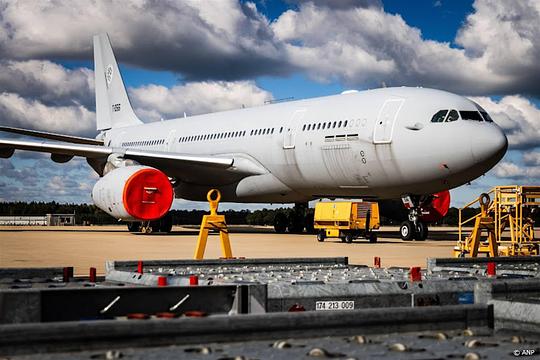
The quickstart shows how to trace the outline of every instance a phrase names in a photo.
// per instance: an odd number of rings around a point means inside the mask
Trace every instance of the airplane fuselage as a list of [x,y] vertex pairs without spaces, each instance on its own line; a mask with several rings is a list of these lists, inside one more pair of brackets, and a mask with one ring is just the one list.
[[175,169],[164,164],[170,177],[182,179],[175,184],[176,197],[192,200],[205,200],[208,189],[217,188],[221,190],[224,202],[266,202],[279,203],[302,202],[322,197],[362,197],[397,198],[404,194],[428,194],[457,187],[479,177],[495,165],[506,152],[507,140],[500,128],[492,122],[458,119],[446,122],[432,122],[433,115],[442,110],[478,112],[476,105],[466,98],[439,90],[401,87],[379,89],[214,113],[107,130],[102,135],[106,146],[221,157],[234,157],[234,165],[250,170],[250,176],[243,176],[241,172],[223,172],[218,175],[210,171],[204,177],[204,170],[198,169],[196,177],[191,178],[185,168],[175,173]]

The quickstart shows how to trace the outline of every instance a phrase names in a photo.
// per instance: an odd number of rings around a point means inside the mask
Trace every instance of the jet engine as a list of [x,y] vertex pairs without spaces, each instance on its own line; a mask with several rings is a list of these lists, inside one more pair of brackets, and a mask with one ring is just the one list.
[[433,194],[431,200],[421,205],[421,210],[419,218],[422,222],[431,223],[437,221],[446,215],[449,209],[450,203],[450,192],[447,190],[441,192]]
[[162,172],[154,168],[146,166],[137,165],[117,168],[109,172],[97,181],[92,191],[92,197],[95,205],[112,216],[127,221],[146,221],[155,220],[160,218],[167,214],[172,204],[174,193],[173,188],[167,176]]

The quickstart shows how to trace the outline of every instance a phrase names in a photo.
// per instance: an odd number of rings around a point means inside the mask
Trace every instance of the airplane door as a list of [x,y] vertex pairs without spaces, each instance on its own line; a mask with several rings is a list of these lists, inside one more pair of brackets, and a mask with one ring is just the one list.
[[174,151],[173,147],[176,142],[176,136],[175,138],[176,132],[176,130],[171,130],[167,138],[166,149],[168,149],[168,151]]
[[385,101],[380,111],[374,128],[373,139],[373,144],[386,144],[392,142],[392,137],[394,126],[400,110],[404,102],[404,99],[390,99]]
[[297,110],[293,115],[289,123],[284,130],[283,149],[295,149],[295,140],[297,132],[300,127],[300,123],[305,115],[306,110],[305,109],[301,110]]

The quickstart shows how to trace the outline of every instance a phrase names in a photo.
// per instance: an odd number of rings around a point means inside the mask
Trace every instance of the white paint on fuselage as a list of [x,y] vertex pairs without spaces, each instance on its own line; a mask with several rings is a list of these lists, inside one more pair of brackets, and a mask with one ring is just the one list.
[[[481,176],[501,159],[507,147],[506,137],[495,123],[460,120],[454,122],[432,123],[431,118],[438,110],[447,109],[478,111],[473,102],[461,96],[438,90],[402,87],[371,90],[194,116],[109,130],[105,134],[105,143],[120,147],[140,141],[163,140],[157,145],[128,145],[129,147],[198,155],[229,156],[246,159],[272,175],[251,179],[247,191],[236,183],[226,184],[226,179],[204,179],[199,183],[185,184],[180,196],[194,200],[204,200],[204,193],[213,186],[224,190],[224,201],[253,202],[294,202],[311,200],[316,197],[365,197],[394,198],[406,194],[428,194],[459,186]],[[223,138],[182,141],[180,139],[238,132],[246,133],[242,136],[228,136]],[[386,116],[388,123],[383,136],[379,131],[375,144],[373,139],[376,124]],[[252,131],[264,130],[271,129],[263,135],[251,135]],[[315,130],[302,129],[307,125],[315,126]],[[384,111],[383,104],[393,101]],[[395,123],[392,117],[395,112]]]

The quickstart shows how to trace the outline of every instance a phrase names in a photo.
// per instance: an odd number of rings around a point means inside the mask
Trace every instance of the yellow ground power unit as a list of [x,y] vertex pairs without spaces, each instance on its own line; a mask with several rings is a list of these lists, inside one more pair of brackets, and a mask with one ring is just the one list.
[[379,210],[378,203],[374,202],[320,202],[316,204],[314,219],[314,228],[318,230],[317,237],[318,241],[322,242],[327,238],[340,238],[342,242],[350,243],[355,239],[361,237],[366,238],[372,243],[377,242],[377,235],[372,229],[378,229],[380,225]]
[[[540,239],[535,240],[533,214],[540,209],[540,186],[526,186],[510,185],[508,186],[496,186],[488,193],[482,194],[459,211],[459,239],[454,251],[454,256],[459,257],[469,256],[475,257],[482,253],[491,256],[518,256],[539,255]],[[462,214],[463,210],[478,204],[480,205],[480,212],[476,215],[466,219]],[[467,236],[468,230],[464,227],[472,225],[472,230]]]

